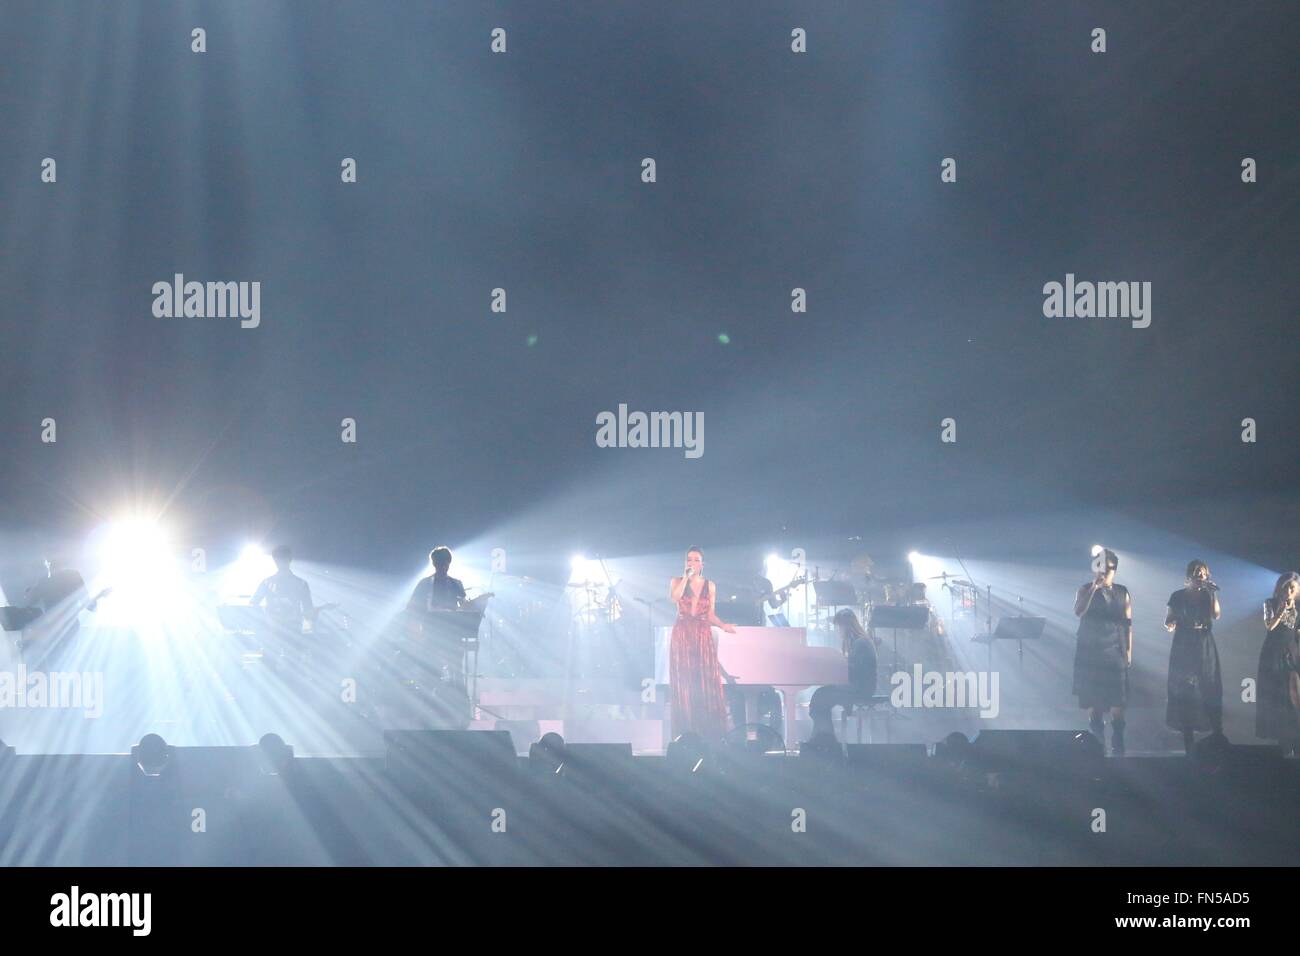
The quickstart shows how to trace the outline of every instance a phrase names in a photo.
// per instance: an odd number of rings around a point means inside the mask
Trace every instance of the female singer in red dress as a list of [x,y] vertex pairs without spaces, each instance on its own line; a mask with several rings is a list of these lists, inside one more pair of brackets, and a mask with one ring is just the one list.
[[671,634],[669,672],[672,705],[671,718],[674,737],[686,732],[694,732],[708,741],[720,740],[727,732],[727,708],[723,687],[723,676],[711,627],[716,626],[729,633],[735,633],[735,627],[718,619],[714,613],[716,592],[714,583],[703,578],[703,558],[701,549],[692,547],[686,554],[684,574],[670,580],[670,597],[678,606],[678,615]]

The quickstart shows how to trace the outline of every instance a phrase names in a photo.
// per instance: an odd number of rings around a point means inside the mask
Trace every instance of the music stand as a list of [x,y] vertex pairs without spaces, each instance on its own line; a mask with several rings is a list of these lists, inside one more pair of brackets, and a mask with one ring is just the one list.
[[992,670],[993,644],[995,640],[1016,640],[1018,647],[1018,660],[1023,668],[1023,641],[1040,639],[1045,627],[1046,619],[1041,617],[1031,617],[1020,616],[1000,618],[995,631],[991,634],[979,635],[972,639],[974,643],[985,643],[988,648],[988,669]]
[[815,580],[811,582],[814,598],[814,608],[816,612],[826,608],[831,615],[837,607],[856,607],[858,603],[856,590],[850,581],[836,580]]
[[850,581],[823,580],[812,582],[815,597],[814,606],[819,607],[832,607],[857,606],[857,592]]
[[918,630],[926,628],[929,622],[930,608],[924,605],[877,605],[872,607],[869,622],[870,627],[888,628],[893,630],[894,656],[893,667],[896,672],[898,668],[898,658],[897,643],[899,630]]

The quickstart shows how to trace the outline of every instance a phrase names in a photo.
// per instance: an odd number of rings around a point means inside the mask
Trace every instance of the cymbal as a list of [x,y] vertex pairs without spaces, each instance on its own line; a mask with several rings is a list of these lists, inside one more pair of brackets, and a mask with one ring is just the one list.
[[945,572],[940,575],[930,577],[925,580],[944,580],[945,582],[960,586],[974,587],[973,583],[965,579],[958,579],[955,575]]

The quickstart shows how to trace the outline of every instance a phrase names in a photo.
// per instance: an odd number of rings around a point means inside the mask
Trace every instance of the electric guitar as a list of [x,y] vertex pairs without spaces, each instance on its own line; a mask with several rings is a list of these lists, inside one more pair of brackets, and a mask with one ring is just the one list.
[[792,590],[808,582],[808,575],[804,574],[795,578],[782,588],[760,596],[756,602],[760,604],[766,602],[774,611],[785,603]]

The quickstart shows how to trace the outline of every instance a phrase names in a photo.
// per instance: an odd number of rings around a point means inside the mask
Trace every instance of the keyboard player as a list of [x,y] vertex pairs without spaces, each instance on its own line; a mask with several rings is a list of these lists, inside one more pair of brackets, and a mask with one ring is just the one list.
[[[429,560],[434,572],[418,581],[407,604],[406,615],[409,632],[414,641],[408,648],[409,659],[418,671],[421,682],[432,688],[442,681],[464,686],[465,682],[462,640],[471,633],[464,619],[471,616],[458,613],[469,608],[465,589],[461,581],[448,575],[453,553],[446,546],[439,546],[430,551]],[[479,618],[473,618],[469,623],[475,633]]]
[[414,590],[408,603],[408,610],[427,613],[440,610],[460,610],[466,599],[466,592],[460,580],[450,577],[448,572],[452,561],[452,552],[445,545],[433,549],[428,555],[433,569],[433,574],[421,579]]

